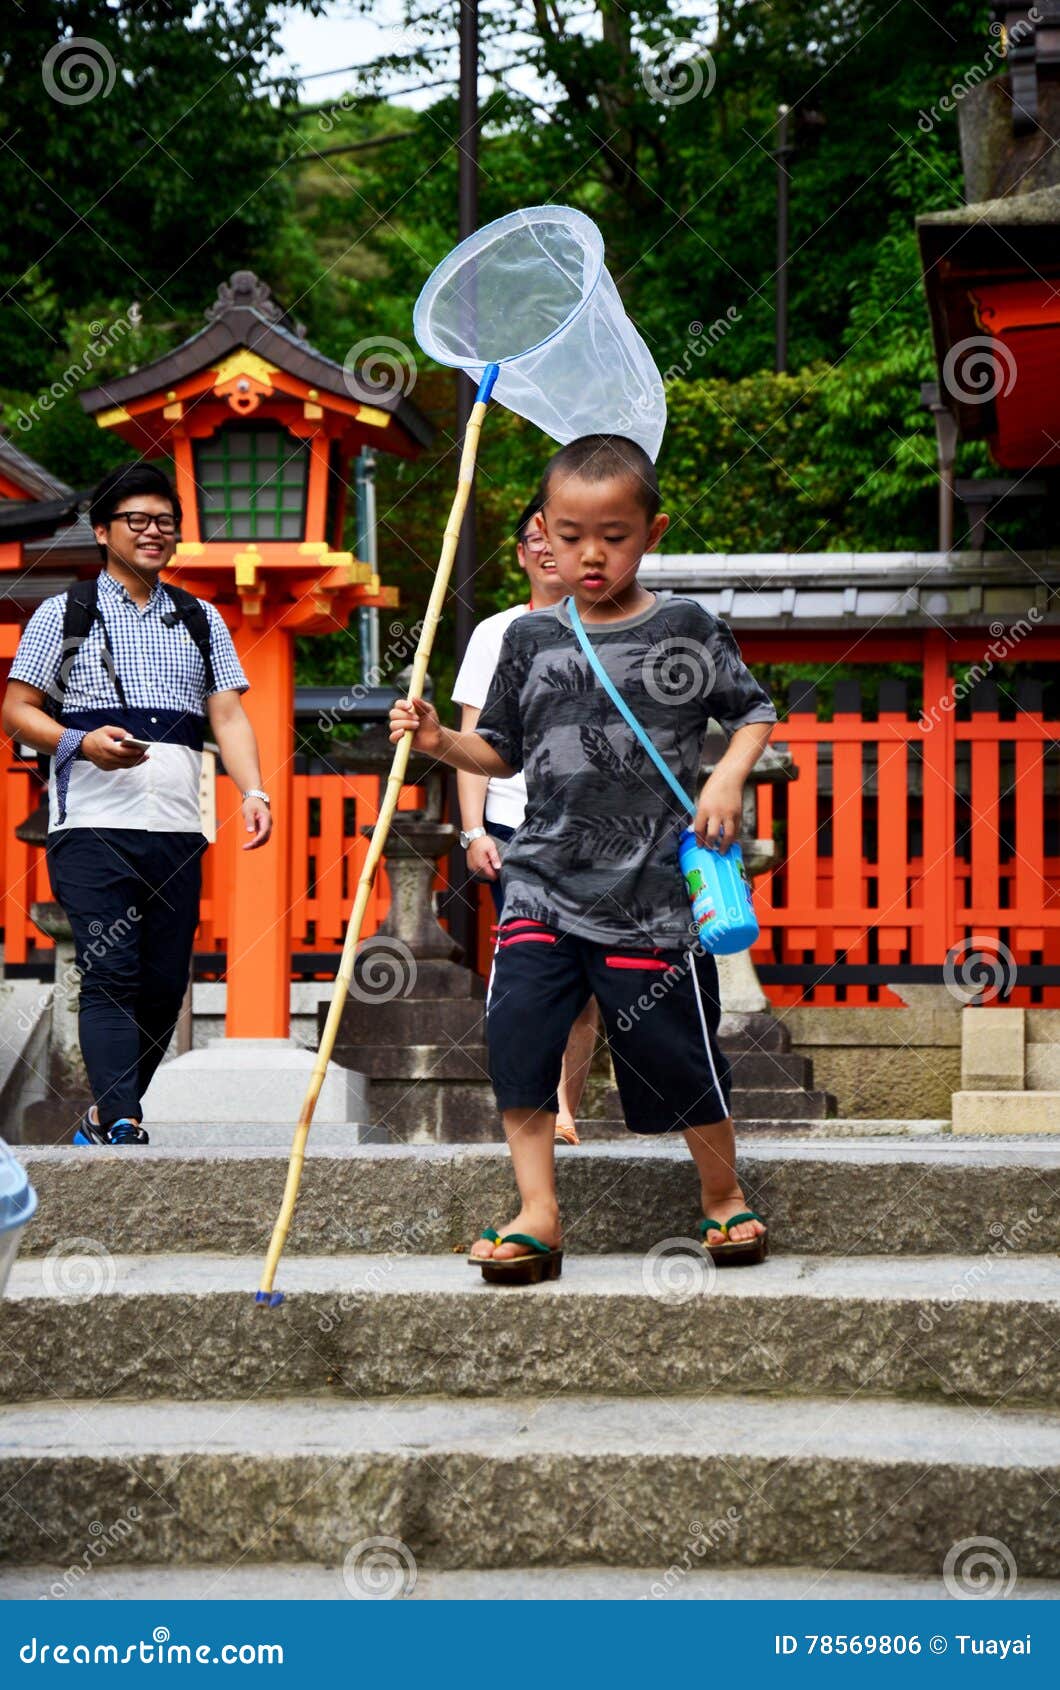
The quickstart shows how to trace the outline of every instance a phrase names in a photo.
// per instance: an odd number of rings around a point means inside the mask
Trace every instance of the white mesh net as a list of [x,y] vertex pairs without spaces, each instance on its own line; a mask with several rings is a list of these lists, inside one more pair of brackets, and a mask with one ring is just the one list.
[[547,206],[521,209],[485,227],[456,248],[433,272],[414,307],[414,331],[421,348],[440,363],[464,369],[478,379],[488,363],[501,365],[493,396],[562,443],[589,433],[614,432],[637,440],[654,460],[662,441],[667,413],[662,380],[648,349],[626,314],[613,281],[603,263],[603,241],[593,221],[571,207]]

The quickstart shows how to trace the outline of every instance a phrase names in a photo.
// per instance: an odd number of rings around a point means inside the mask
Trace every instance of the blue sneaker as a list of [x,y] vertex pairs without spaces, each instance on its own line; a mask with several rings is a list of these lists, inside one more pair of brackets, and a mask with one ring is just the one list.
[[136,1123],[128,1119],[122,1118],[112,1124],[108,1130],[108,1136],[107,1141],[112,1145],[146,1145],[150,1142],[147,1132]]
[[91,1120],[90,1115],[86,1112],[74,1133],[73,1140],[74,1145],[145,1145],[149,1143],[148,1133],[134,1122],[127,1119],[120,1119],[107,1128]]
[[105,1144],[109,1142],[106,1131],[99,1123],[92,1120],[90,1111],[86,1111],[73,1135],[73,1144],[78,1145],[86,1145]]

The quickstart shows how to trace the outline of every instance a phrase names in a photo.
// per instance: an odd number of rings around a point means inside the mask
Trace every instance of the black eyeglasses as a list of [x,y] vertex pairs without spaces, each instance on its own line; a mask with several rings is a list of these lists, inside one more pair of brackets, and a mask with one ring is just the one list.
[[176,532],[177,524],[176,517],[170,513],[159,514],[133,510],[114,513],[110,521],[122,520],[127,524],[131,532],[135,534],[145,533],[153,522],[160,535],[172,535]]

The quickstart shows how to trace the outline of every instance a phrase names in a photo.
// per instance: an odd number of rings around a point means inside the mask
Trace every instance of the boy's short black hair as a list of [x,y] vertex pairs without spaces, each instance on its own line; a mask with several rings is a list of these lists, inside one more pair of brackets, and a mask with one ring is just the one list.
[[[140,494],[155,494],[170,501],[179,531],[182,519],[182,505],[167,475],[160,469],[149,463],[133,462],[117,467],[101,480],[91,495],[88,512],[89,522],[93,527],[109,524],[118,506],[127,498]],[[102,557],[106,558],[106,547],[100,547]]]
[[540,487],[522,512],[513,531],[514,537],[518,544],[525,544],[528,529],[535,516],[541,511],[544,503],[544,496]]
[[576,438],[556,452],[546,465],[541,483],[542,503],[548,498],[555,477],[574,478],[595,482],[613,479],[630,480],[651,523],[661,507],[661,497],[655,465],[645,450],[635,440],[616,434],[596,434]]

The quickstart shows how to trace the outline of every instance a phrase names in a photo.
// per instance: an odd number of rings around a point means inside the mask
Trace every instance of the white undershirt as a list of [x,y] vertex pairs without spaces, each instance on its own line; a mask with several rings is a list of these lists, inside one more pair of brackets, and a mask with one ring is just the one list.
[[[484,619],[473,630],[454,686],[453,703],[482,710],[499,657],[504,635],[509,625],[532,608],[526,604],[520,604]],[[487,826],[491,823],[516,828],[523,822],[527,800],[527,790],[524,776],[520,771],[509,778],[491,778],[488,783],[484,813]]]

